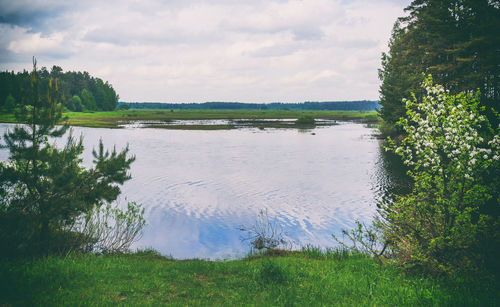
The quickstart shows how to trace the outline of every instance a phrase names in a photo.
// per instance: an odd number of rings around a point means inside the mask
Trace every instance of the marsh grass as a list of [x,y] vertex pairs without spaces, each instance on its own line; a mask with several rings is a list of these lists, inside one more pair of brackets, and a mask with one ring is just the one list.
[[69,255],[65,257],[51,257],[33,260],[0,260],[0,305],[50,306],[55,305],[162,305],[166,304],[183,305],[245,305],[301,306],[318,305],[341,306],[496,306],[500,303],[498,295],[498,284],[491,280],[453,280],[417,275],[406,275],[396,266],[389,263],[382,266],[363,254],[351,255],[341,251],[315,249],[311,247],[301,251],[264,254],[234,261],[176,260],[166,258],[151,250],[133,254],[101,255]]
[[346,260],[350,258],[360,257],[364,258],[366,255],[359,253],[355,253],[347,249],[343,248],[328,248],[324,249],[310,245],[305,245],[307,246],[302,247],[301,251],[304,256],[311,259],[324,260],[335,260],[337,261]]
[[[255,121],[255,127],[285,128],[290,128],[291,124],[276,122],[264,123],[257,121],[263,119],[296,119],[302,116],[308,116],[314,118],[345,120],[361,120],[373,118],[377,113],[374,111],[370,112],[348,111],[299,111],[277,110],[175,110],[172,112],[169,110],[118,110],[106,112],[68,112],[63,114],[68,118],[67,123],[73,126],[93,127],[102,128],[119,128],[121,124],[137,121],[160,121],[181,120],[228,119]],[[15,117],[11,114],[0,114],[0,122],[8,123],[12,123],[16,122]],[[196,130],[210,130],[206,127],[211,125],[200,125]],[[190,129],[185,125],[180,125],[176,129]],[[230,129],[229,124],[225,127],[219,127],[219,129]]]

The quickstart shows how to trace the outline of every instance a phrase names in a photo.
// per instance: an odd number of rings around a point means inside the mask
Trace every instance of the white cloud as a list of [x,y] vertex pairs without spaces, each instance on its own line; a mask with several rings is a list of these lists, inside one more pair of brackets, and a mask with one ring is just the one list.
[[64,35],[59,32],[46,37],[42,37],[41,33],[37,33],[31,34],[25,32],[21,37],[10,42],[8,46],[9,50],[17,54],[31,54],[40,53],[44,54],[56,52],[58,55],[63,48],[62,43],[64,39]]
[[[9,54],[0,57],[0,68],[5,69],[28,69],[32,54],[37,56],[41,66],[60,65],[66,70],[84,70],[112,83],[124,101],[254,101],[281,101],[377,99],[379,82],[377,78],[377,69],[380,65],[380,53],[385,50],[392,26],[397,17],[403,14],[405,4],[391,0],[379,1],[357,0],[347,2],[334,0],[246,1],[227,0],[211,1],[180,0],[160,1],[91,1],[67,3],[54,16],[45,16],[42,23],[30,24],[28,20],[15,26],[0,25],[0,36]],[[17,6],[11,15],[21,16],[24,11]],[[0,0],[0,10],[5,4]]]

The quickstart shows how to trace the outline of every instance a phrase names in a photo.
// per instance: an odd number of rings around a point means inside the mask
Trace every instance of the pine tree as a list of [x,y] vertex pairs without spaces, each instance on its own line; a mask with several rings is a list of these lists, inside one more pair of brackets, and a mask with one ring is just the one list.
[[[404,29],[398,20],[394,25],[389,45],[390,48],[389,53],[382,53],[382,69],[379,69],[379,78],[382,82],[380,89],[380,103],[381,105],[380,114],[384,121],[393,126],[405,113],[405,106],[401,99],[408,97],[412,91],[422,80],[421,75],[417,73],[423,68],[413,63],[408,55],[411,51],[411,40],[409,40],[408,29]],[[415,91],[416,95],[419,96],[420,91]]]
[[[455,94],[465,90],[481,89],[481,103],[490,111],[492,106],[497,108],[500,101],[500,55],[498,48],[500,44],[500,35],[497,29],[500,28],[500,1],[476,0],[414,0],[405,10],[409,15],[398,19],[389,43],[390,51],[382,56],[382,68],[379,74],[382,84],[380,89],[381,117],[390,124],[395,124],[400,117],[404,117],[404,107],[401,102],[401,98],[408,98],[410,92],[415,92],[418,98],[422,94],[419,85],[422,79],[422,74],[432,74],[435,81],[443,85]],[[497,118],[490,115],[490,119],[494,124]]]
[[116,199],[120,192],[118,184],[122,184],[131,177],[127,172],[135,158],[128,157],[128,147],[120,152],[106,152],[101,141],[98,150],[93,152],[95,166],[88,170],[79,165],[82,161],[80,156],[83,151],[82,138],[75,140],[70,131],[65,147],[60,150],[48,140],[61,137],[68,131],[68,126],[58,124],[63,120],[62,115],[64,97],[60,95],[57,80],[49,79],[46,97],[41,97],[36,60],[33,58],[33,70],[31,74],[31,85],[29,93],[24,94],[20,110],[16,115],[18,121],[22,123],[4,135],[5,144],[11,152],[8,162],[0,164],[0,242],[4,254],[43,254],[75,248],[79,246],[78,233],[69,232],[70,227],[84,214]]

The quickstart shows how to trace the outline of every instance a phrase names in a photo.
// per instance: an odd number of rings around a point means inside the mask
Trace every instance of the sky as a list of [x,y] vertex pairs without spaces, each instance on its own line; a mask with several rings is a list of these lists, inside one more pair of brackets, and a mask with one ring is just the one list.
[[354,100],[378,100],[380,83],[378,76],[381,53],[388,50],[387,46],[393,25],[410,1],[398,0],[147,0],[90,0],[82,1],[60,0],[0,0],[0,71],[31,69],[33,56],[37,57],[38,67],[58,65],[65,71],[88,71],[91,75],[109,82],[120,96],[120,101],[193,102],[218,101],[265,102],[288,102]]

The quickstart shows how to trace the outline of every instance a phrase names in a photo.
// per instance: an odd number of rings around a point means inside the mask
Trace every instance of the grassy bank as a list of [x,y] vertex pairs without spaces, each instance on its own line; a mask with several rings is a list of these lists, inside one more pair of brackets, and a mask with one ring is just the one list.
[[[68,117],[68,124],[75,126],[94,127],[117,128],[122,124],[137,121],[159,121],[182,120],[223,119],[244,120],[275,119],[295,119],[303,115],[308,115],[315,118],[345,120],[355,120],[376,121],[377,117],[376,112],[342,111],[297,111],[275,110],[172,110],[119,110],[107,112],[68,112],[63,115]],[[11,114],[0,114],[0,122],[9,123],[15,122],[15,117]],[[265,123],[259,122],[254,125],[257,127],[273,127],[278,128],[283,127],[274,122]],[[184,125],[175,125],[172,129],[182,129]],[[206,129],[201,125],[197,125],[200,127],[190,129]],[[231,129],[232,125],[226,125],[225,129]],[[221,129],[225,127],[217,127]]]
[[479,282],[471,283],[417,276],[407,276],[392,265],[381,266],[372,260],[361,255],[356,255],[324,254],[312,252],[282,255],[275,257],[257,257],[240,260],[221,262],[194,260],[176,261],[150,253],[107,256],[86,255],[58,257],[27,261],[0,261],[0,305],[69,305],[161,305],[165,304],[184,305],[281,305],[386,306],[427,306],[496,305],[500,304],[493,282]]

